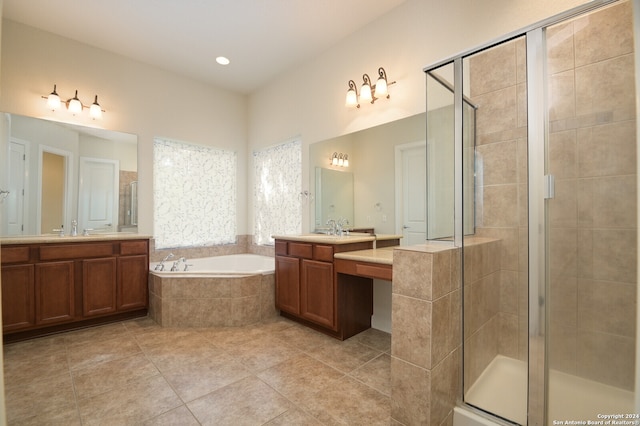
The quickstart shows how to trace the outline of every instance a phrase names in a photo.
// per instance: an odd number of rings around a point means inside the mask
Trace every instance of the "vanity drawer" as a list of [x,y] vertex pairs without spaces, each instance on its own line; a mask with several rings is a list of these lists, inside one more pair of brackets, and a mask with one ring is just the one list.
[[1,260],[2,264],[17,263],[22,263],[30,261],[30,248],[27,246],[23,246],[21,247],[1,247]]
[[329,245],[319,245],[317,244],[313,246],[313,258],[316,260],[329,262],[333,262],[333,247]]
[[40,260],[71,260],[80,258],[103,257],[113,256],[114,252],[112,243],[105,243],[101,244],[80,244],[58,245],[42,245],[40,248]]
[[289,242],[289,255],[301,258],[309,259],[313,259],[313,245],[308,243]]
[[120,243],[120,255],[126,255],[147,254],[148,250],[147,245],[147,241],[145,240],[143,241],[124,241]]
[[289,242],[285,241],[276,240],[275,243],[275,254],[278,255],[288,255],[288,243]]

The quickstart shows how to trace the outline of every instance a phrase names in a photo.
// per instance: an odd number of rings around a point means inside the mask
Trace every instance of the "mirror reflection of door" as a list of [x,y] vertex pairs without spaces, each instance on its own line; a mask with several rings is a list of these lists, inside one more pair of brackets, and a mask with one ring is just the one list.
[[422,244],[427,240],[426,228],[427,224],[426,217],[426,143],[422,141],[403,145],[397,147],[396,173],[398,177],[397,182],[400,187],[396,188],[397,200],[397,212],[403,237],[401,241],[401,245],[409,245]]
[[112,232],[117,231],[118,216],[119,176],[119,161],[85,157],[80,157],[80,176],[78,206],[78,232],[87,229]]
[[55,229],[59,229],[64,223],[64,207],[60,201],[63,200],[66,189],[65,174],[65,157],[49,152],[43,152],[42,159],[42,185],[41,204],[42,208],[41,223],[41,229],[44,233],[51,232]]
[[25,210],[25,198],[27,194],[25,193],[27,172],[27,142],[12,138],[9,143],[9,160],[6,165],[8,173],[8,189],[9,193],[7,197],[4,201],[4,216],[3,233],[5,235],[23,235],[25,231],[24,227],[26,211]]

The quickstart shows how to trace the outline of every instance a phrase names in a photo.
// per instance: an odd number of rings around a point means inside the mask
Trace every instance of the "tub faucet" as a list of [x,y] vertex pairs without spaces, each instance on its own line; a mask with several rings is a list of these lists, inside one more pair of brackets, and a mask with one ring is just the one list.
[[173,262],[173,266],[171,267],[170,271],[174,272],[179,270],[178,266],[180,262],[182,262],[186,263],[186,260],[183,256],[176,261]]
[[164,262],[173,257],[174,256],[173,253],[170,253],[155,266],[154,270],[159,271],[164,271]]

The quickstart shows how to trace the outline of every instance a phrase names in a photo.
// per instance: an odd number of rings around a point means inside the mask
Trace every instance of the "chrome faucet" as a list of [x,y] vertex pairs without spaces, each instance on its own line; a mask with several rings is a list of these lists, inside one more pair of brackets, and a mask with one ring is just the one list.
[[[345,218],[341,218],[337,221],[336,226],[336,230],[339,236],[343,236],[343,232],[345,232],[345,231],[344,227],[349,225],[349,220]],[[348,228],[346,231],[348,235]]]
[[77,236],[78,227],[78,223],[77,220],[73,219],[71,223],[71,236]]
[[[173,266],[171,267],[170,271],[174,272],[179,270],[179,268],[178,266],[180,262],[182,262],[186,264],[186,259],[185,257],[181,257],[176,261],[173,262]],[[185,269],[186,271],[186,267],[185,265]]]
[[170,253],[156,265],[154,269],[156,271],[164,271],[164,262],[173,257],[174,257],[174,253]]
[[328,235],[336,235],[337,229],[337,224],[335,220],[333,219],[329,219],[325,224],[329,226],[329,230],[327,231]]

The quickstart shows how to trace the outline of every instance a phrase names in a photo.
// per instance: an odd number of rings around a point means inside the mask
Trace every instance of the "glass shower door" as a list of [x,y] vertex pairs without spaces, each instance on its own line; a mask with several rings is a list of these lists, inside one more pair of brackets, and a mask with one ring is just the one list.
[[548,318],[547,354],[548,376],[548,425],[555,420],[597,421],[598,415],[634,413],[633,396],[635,373],[637,262],[636,138],[633,33],[631,2],[623,1],[551,26],[544,31],[547,57],[546,78],[548,109],[546,152],[546,174],[553,176],[555,187],[546,206],[546,223]]

